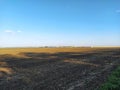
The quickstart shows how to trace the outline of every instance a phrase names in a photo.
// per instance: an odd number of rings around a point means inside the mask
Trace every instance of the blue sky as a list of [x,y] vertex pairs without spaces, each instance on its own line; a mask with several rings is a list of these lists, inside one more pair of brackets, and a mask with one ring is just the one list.
[[5,47],[36,46],[66,46],[70,45],[75,46],[120,46],[120,0],[0,0],[0,47]]

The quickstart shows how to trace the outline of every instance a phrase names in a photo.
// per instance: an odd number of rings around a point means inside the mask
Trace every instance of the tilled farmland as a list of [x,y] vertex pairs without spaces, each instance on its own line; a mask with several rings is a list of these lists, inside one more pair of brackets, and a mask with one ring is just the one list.
[[109,74],[119,65],[120,65],[120,51],[119,47],[114,49],[108,49],[96,50],[87,52],[69,52],[57,52],[51,53],[43,52],[45,53],[39,52],[20,52],[21,58],[19,55],[19,57],[15,55],[9,54],[1,54],[0,57],[0,90],[92,90],[96,89],[97,90],[101,84],[105,82]]

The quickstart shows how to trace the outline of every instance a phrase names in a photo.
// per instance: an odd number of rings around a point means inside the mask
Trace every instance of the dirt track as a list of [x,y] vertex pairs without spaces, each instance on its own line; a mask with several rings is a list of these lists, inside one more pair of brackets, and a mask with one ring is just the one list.
[[111,73],[111,71],[115,69],[117,65],[120,65],[120,49],[108,49],[104,50],[100,50],[92,52],[64,52],[50,53],[46,53],[24,52],[19,54],[26,56],[24,57],[19,57],[12,55],[8,54],[0,55],[0,90],[94,90],[94,89],[99,87],[99,85],[105,81],[107,76]]

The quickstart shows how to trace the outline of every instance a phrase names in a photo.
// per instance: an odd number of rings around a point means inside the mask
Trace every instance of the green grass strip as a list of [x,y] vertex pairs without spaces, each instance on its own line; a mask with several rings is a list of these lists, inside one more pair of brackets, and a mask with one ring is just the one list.
[[101,86],[99,90],[120,90],[120,65],[116,70],[112,72],[112,73],[108,78],[106,82],[107,83],[105,83]]

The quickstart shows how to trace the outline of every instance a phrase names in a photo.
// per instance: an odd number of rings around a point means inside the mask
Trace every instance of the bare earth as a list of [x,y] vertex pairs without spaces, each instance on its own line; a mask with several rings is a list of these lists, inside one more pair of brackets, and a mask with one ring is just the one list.
[[107,77],[111,72],[113,70],[119,65],[120,65],[120,48],[13,48],[3,48],[5,49],[0,49],[0,90],[92,90],[96,89],[105,81]]

